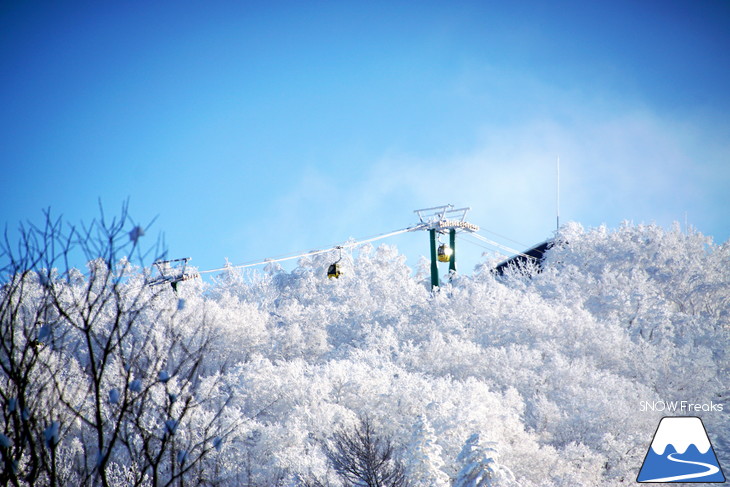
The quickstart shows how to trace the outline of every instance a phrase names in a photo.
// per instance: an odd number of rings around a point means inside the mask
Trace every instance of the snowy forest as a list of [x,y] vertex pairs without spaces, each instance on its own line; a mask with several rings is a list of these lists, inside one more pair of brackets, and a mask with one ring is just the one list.
[[[660,418],[669,415],[701,415],[722,467],[730,468],[729,340],[730,322],[730,243],[719,245],[697,231],[627,224],[615,229],[585,229],[573,222],[558,230],[541,266],[514,267],[501,276],[493,271],[498,260],[489,256],[469,275],[443,276],[443,286],[432,292],[425,258],[414,271],[392,245],[365,245],[343,256],[341,278],[326,278],[333,254],[302,258],[291,272],[273,263],[258,271],[223,270],[209,282],[196,279],[150,286],[159,277],[152,262],[162,255],[149,229],[133,226],[124,207],[121,215],[73,227],[46,212],[45,226],[21,226],[17,242],[6,235],[0,256],[0,444],[2,485],[82,486],[598,486],[633,485]],[[641,405],[675,402],[717,406],[721,410],[673,412],[647,409]],[[75,269],[75,258],[88,264]]]

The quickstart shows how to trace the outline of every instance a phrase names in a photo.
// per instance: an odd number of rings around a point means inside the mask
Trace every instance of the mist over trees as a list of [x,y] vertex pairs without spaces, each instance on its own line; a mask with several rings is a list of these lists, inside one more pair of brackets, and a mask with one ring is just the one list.
[[[169,285],[150,285],[157,277],[151,265],[161,254],[154,244],[146,251],[144,229],[131,222],[124,207],[120,219],[99,219],[86,227],[72,227],[48,217],[45,228],[24,227],[19,247],[6,239],[0,258],[0,425],[1,483],[8,485],[185,485],[246,486],[305,485],[519,486],[633,485],[659,419],[669,413],[642,409],[642,401],[686,401],[693,404],[724,404],[725,411],[683,411],[676,414],[701,415],[722,465],[730,465],[728,406],[730,307],[730,244],[717,245],[699,233],[641,225],[585,230],[575,223],[562,227],[541,269],[515,269],[496,277],[488,260],[470,276],[456,276],[432,294],[427,273],[413,273],[393,246],[365,247],[342,257],[342,277],[328,280],[325,274],[334,254],[303,258],[290,273],[273,264],[255,273],[228,268],[209,283],[196,279]],[[65,256],[81,252],[87,268],[69,268]]]

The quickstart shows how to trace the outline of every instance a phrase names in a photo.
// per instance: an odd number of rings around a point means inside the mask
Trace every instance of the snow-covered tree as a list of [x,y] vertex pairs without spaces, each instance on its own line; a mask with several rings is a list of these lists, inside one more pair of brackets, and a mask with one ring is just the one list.
[[410,482],[415,486],[445,487],[450,485],[450,479],[444,470],[445,466],[442,449],[437,443],[435,433],[425,416],[419,415],[413,429],[411,440],[407,448],[407,474]]
[[330,444],[326,449],[329,460],[345,486],[360,487],[406,487],[408,483],[404,467],[395,454],[391,439],[377,434],[370,419],[364,416],[353,429],[336,431]]
[[[204,357],[210,351],[211,335],[203,320],[186,319],[175,293],[166,286],[151,286],[150,275],[133,266],[127,256],[143,260],[147,254],[140,249],[144,230],[136,224],[129,233],[125,229],[131,221],[124,204],[121,217],[108,220],[103,216],[86,227],[65,227],[47,213],[45,228],[23,228],[18,252],[6,244],[2,250],[7,262],[4,272],[11,277],[0,292],[0,320],[2,324],[0,395],[6,408],[0,426],[9,446],[2,449],[4,464],[2,479],[12,484],[76,485],[97,483],[105,487],[113,485],[113,470],[134,485],[162,485],[194,474],[211,450],[208,444],[219,432],[214,425],[225,403],[211,409],[209,417],[199,416],[198,405],[206,399],[195,394]],[[87,274],[66,266],[70,257],[80,254],[89,259]]]
[[457,458],[457,462],[463,465],[457,474],[453,487],[504,487],[517,485],[513,474],[508,468],[498,463],[496,445],[482,442],[479,434],[475,433],[468,438],[462,450]]
[[[147,285],[153,276],[139,262],[152,259],[140,252],[146,230],[127,218],[111,240],[84,233],[83,238],[61,239],[54,252],[40,252],[43,235],[59,235],[55,219],[38,232],[24,229],[25,253],[10,252],[6,241],[0,256],[0,483],[12,485],[163,485],[169,482],[218,486],[345,485],[325,447],[341,432],[354,434],[359,417],[370,418],[373,444],[388,439],[393,459],[403,462],[403,474],[412,485],[479,485],[561,486],[584,485],[632,485],[662,411],[641,410],[641,401],[690,400],[705,404],[727,403],[728,339],[730,328],[730,244],[717,245],[698,233],[642,225],[586,230],[573,223],[560,229],[540,268],[524,269],[496,277],[486,261],[479,272],[444,283],[440,292],[431,294],[428,280],[413,274],[395,248],[366,246],[342,255],[345,271],[339,279],[327,279],[326,269],[339,253],[305,257],[291,272],[272,265],[260,272],[228,268],[209,283],[193,279],[176,287]],[[730,435],[724,412],[703,411],[703,419],[723,465],[730,462],[723,440]],[[79,270],[60,265],[65,248],[80,249],[78,241],[96,242],[86,256],[87,268]],[[105,251],[107,242],[115,243],[113,255]]]

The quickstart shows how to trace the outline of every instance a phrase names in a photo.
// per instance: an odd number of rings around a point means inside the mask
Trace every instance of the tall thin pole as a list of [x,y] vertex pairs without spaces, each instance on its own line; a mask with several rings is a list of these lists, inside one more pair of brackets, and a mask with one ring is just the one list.
[[450,231],[450,246],[452,250],[452,253],[450,257],[449,269],[451,273],[456,273],[456,252],[455,248],[456,234],[456,228],[451,228]]
[[431,277],[432,289],[438,287],[439,287],[439,277],[437,265],[436,238],[436,229],[429,229],[430,237],[430,242],[431,264]]
[[556,164],[556,230],[560,230],[560,159],[558,154]]

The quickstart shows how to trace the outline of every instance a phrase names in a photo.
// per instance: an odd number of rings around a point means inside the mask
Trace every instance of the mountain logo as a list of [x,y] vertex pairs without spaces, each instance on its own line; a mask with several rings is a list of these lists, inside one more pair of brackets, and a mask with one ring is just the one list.
[[637,478],[638,483],[678,482],[696,483],[694,482],[719,483],[725,482],[725,478],[701,419],[697,417],[665,417],[660,421]]

